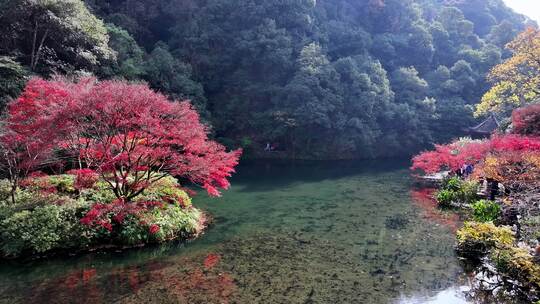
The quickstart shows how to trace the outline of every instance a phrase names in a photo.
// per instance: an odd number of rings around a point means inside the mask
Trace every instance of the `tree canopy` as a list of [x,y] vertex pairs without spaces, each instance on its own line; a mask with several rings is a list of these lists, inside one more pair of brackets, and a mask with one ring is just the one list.
[[21,96],[9,103],[8,115],[2,122],[5,131],[0,137],[0,144],[12,183],[16,188],[18,180],[35,171],[56,166],[91,170],[108,184],[118,199],[128,202],[143,192],[147,187],[170,175],[185,178],[206,189],[210,195],[219,195],[218,188],[225,189],[230,185],[227,178],[232,174],[241,151],[225,152],[225,147],[207,138],[207,129],[199,120],[199,115],[188,102],[170,102],[166,97],[151,90],[146,86],[117,81],[96,82],[94,78],[84,78],[76,83],[63,80],[47,81],[33,77],[28,83]]
[[[488,89],[487,72],[513,54],[503,47],[528,26],[537,26],[529,20],[506,7],[502,0],[472,1],[410,0],[285,0],[224,0],[192,1],[181,0],[55,1],[9,0],[17,14],[3,15],[0,21],[4,28],[1,38],[7,42],[0,45],[0,55],[11,55],[28,70],[46,76],[49,70],[81,75],[81,70],[90,71],[100,78],[118,78],[147,81],[152,88],[175,98],[190,99],[212,131],[212,135],[230,147],[251,146],[247,151],[262,151],[266,143],[273,143],[288,156],[308,158],[357,158],[394,156],[413,153],[435,142],[446,141],[462,134],[463,129],[474,124],[474,107]],[[51,21],[48,16],[66,16],[60,25]],[[34,61],[41,39],[45,35],[44,45]],[[63,40],[47,39],[53,33],[63,36]],[[35,32],[38,47],[31,47]],[[74,29],[87,29],[76,36]]]
[[512,57],[493,68],[488,75],[488,79],[493,83],[493,87],[483,96],[481,103],[477,105],[476,112],[477,115],[483,115],[492,112],[509,113],[512,109],[532,103],[538,102],[540,91],[540,31],[534,28],[529,28],[507,45],[508,49],[512,51]]
[[91,13],[83,2],[79,0],[7,0],[0,11],[0,22],[2,26],[0,52],[4,54],[12,55],[28,66],[31,71],[47,74],[55,72],[64,73],[79,69],[85,69],[91,71],[104,60],[113,57],[114,53],[108,46],[108,34],[103,22]]

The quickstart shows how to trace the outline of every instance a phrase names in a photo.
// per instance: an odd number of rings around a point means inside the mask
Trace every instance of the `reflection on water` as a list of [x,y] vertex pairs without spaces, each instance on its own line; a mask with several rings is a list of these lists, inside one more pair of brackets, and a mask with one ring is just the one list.
[[459,224],[459,218],[437,211],[427,192],[411,191],[406,162],[372,162],[285,163],[275,162],[259,162],[242,165],[233,180],[233,187],[219,199],[209,199],[202,193],[193,202],[215,215],[216,222],[202,238],[187,244],[172,244],[124,252],[93,254],[77,257],[28,262],[5,262],[0,267],[0,302],[5,303],[227,303],[466,303],[458,287],[462,271],[452,250],[454,239],[453,232]]
[[420,303],[427,304],[457,304],[466,303],[464,293],[468,292],[468,288],[451,287],[447,289],[439,292],[435,295],[415,295],[411,297],[403,297],[398,300],[397,303],[402,304],[416,304]]
[[461,222],[458,214],[454,211],[448,211],[442,210],[438,208],[436,200],[435,201],[434,196],[436,189],[430,188],[423,188],[421,189],[412,189],[410,192],[411,200],[415,206],[421,209],[421,215],[426,219],[433,224],[439,224],[447,227],[453,231],[453,233],[457,231]]

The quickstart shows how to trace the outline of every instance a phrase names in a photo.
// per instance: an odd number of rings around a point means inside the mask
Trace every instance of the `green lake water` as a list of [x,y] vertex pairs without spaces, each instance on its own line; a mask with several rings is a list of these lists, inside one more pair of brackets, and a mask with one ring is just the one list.
[[384,160],[371,162],[293,162],[260,161],[241,164],[232,180],[232,187],[220,198],[212,199],[201,193],[193,199],[195,205],[208,211],[215,217],[214,223],[202,237],[186,244],[177,243],[122,252],[100,253],[27,262],[3,262],[0,266],[0,303],[389,303],[467,303],[462,291],[466,278],[453,251],[454,231],[460,223],[456,216],[438,211],[426,192],[413,190],[406,162]]

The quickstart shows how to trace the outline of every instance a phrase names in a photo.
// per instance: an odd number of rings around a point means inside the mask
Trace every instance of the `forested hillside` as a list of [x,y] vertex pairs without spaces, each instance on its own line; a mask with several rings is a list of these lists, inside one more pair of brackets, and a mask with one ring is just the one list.
[[503,47],[528,25],[536,25],[507,8],[501,0],[168,0],[122,0],[108,1],[88,0],[83,3],[78,0],[5,0],[0,3],[1,16],[0,71],[4,80],[0,92],[3,101],[17,95],[27,75],[80,74],[92,73],[101,78],[121,78],[147,81],[150,86],[175,98],[190,98],[212,129],[215,137],[229,146],[261,151],[268,141],[291,157],[326,158],[357,158],[405,155],[426,147],[435,142],[444,142],[462,134],[462,129],[474,124],[473,107],[487,90],[486,73],[510,53]]

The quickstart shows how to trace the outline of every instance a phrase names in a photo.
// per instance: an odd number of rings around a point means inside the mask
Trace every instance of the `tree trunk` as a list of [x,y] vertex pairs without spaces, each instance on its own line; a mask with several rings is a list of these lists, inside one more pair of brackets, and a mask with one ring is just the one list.
[[31,71],[35,71],[39,61],[43,45],[48,35],[49,30],[47,28],[45,31],[38,44],[39,25],[37,20],[35,20],[34,23],[33,37],[31,54],[31,58],[30,67]]
[[12,182],[10,193],[11,200],[13,205],[15,205],[16,202],[15,195],[17,188],[17,181],[15,180],[10,181]]
[[37,39],[38,26],[37,19],[35,22],[33,34],[32,48],[31,53],[31,58],[30,67],[33,72],[34,69],[35,55]]
[[46,29],[42,37],[39,45],[36,52],[34,60],[34,64],[32,68],[32,70],[33,72],[36,68],[41,54],[42,48],[46,38],[47,38],[48,32],[50,30]]
[[13,187],[11,190],[10,196],[11,194],[11,200],[13,205],[15,205],[15,190]]

